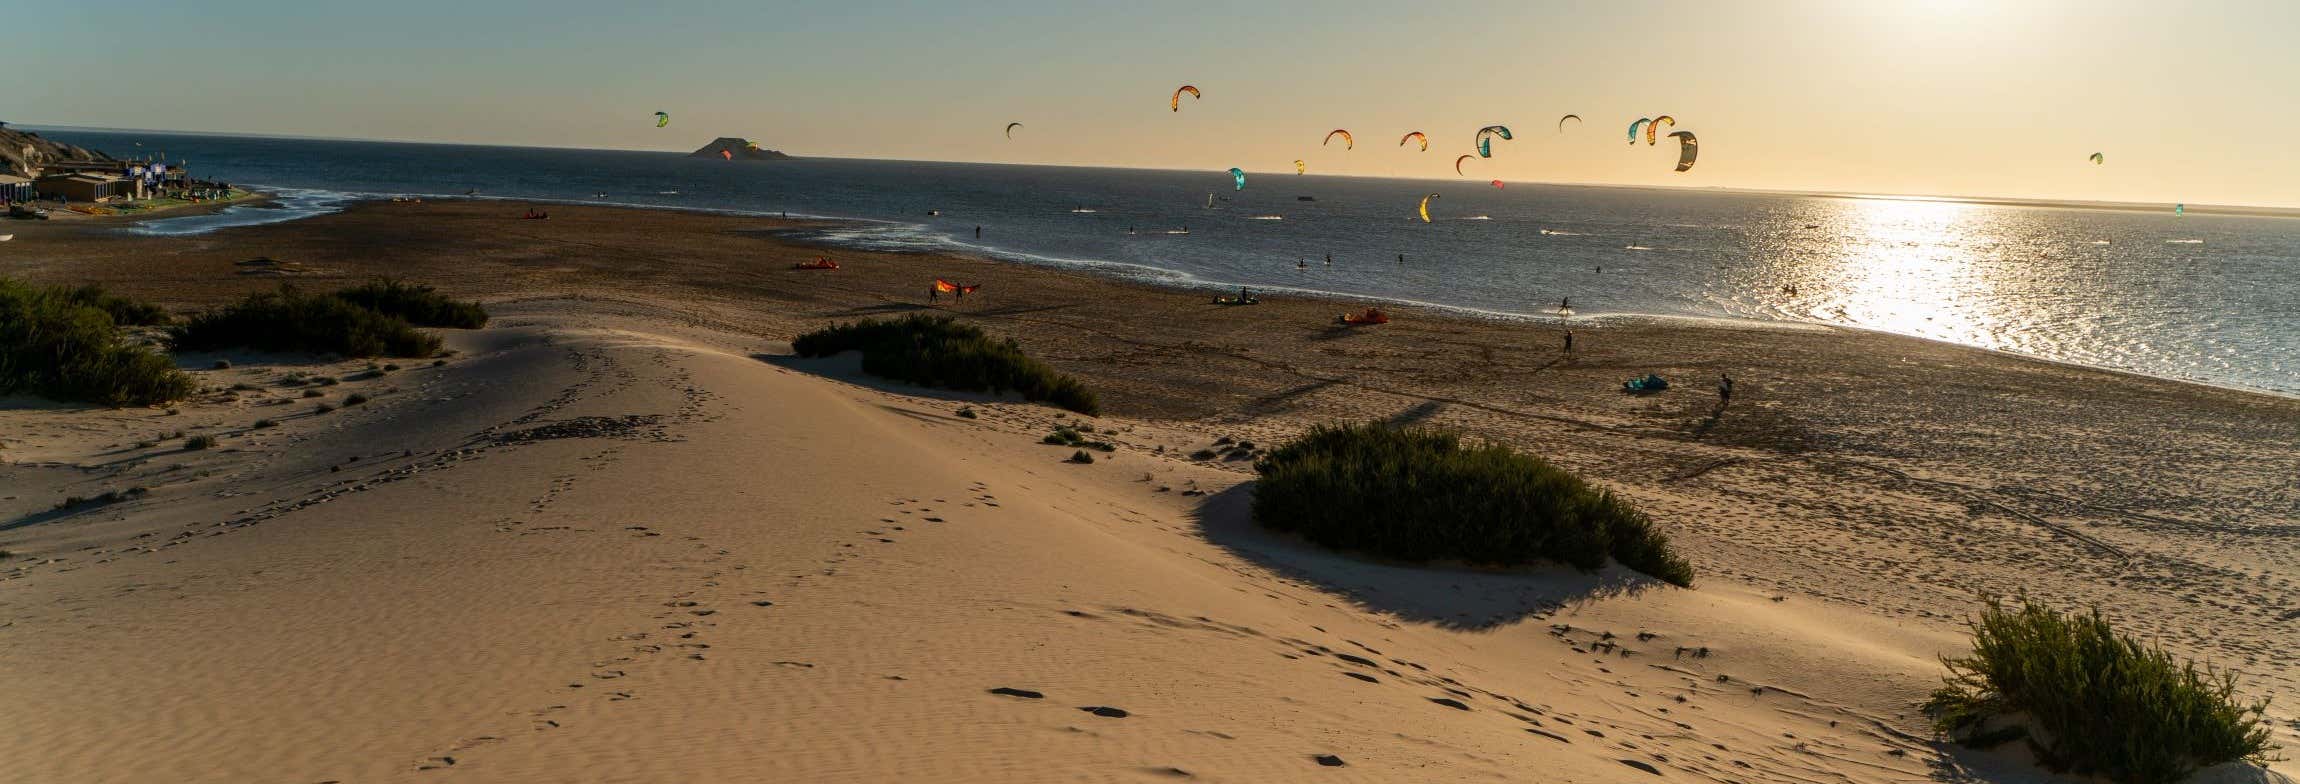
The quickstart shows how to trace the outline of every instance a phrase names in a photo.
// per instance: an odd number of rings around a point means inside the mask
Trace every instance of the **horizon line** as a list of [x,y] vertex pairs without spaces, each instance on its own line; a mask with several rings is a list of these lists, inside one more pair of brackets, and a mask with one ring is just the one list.
[[[1522,184],[1561,187],[1582,187],[1698,193],[1721,193],[1874,200],[1920,201],[1997,206],[2124,211],[2158,211],[2178,204],[2188,212],[2209,215],[2300,218],[2300,207],[2241,204],[2201,204],[2167,201],[2094,201],[1999,195],[1968,195],[1738,187],[1710,185],[1694,186],[1529,180]],[[416,145],[655,154],[685,156],[690,154],[674,150],[576,146],[528,145],[451,141],[327,136],[230,131],[174,130],[7,122],[7,126],[32,130],[47,130],[316,141],[355,142]],[[1068,163],[1024,163],[970,160],[873,158],[814,156],[815,160],[922,163],[1172,172],[1195,172],[1199,170],[1166,167]],[[1409,181],[1447,181],[1442,179],[1366,174],[1320,174],[1331,178]],[[790,155],[795,160],[807,160],[810,156]]]

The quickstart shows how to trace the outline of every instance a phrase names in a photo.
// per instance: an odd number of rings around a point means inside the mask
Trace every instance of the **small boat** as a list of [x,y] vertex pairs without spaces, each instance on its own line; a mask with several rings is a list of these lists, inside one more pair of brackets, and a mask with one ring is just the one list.
[[14,239],[14,234],[6,234],[4,235],[0,235],[0,242],[10,241]]
[[1352,314],[1341,314],[1338,318],[1339,323],[1349,325],[1389,324],[1390,319],[1388,315],[1377,308],[1368,307],[1362,313]]
[[795,263],[792,269],[805,270],[835,270],[840,269],[840,265],[835,261],[827,258],[818,258],[812,261]]

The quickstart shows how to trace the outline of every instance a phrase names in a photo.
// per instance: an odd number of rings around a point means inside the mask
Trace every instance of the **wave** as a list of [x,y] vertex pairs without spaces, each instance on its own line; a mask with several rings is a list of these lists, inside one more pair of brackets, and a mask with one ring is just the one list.
[[215,213],[155,218],[137,222],[125,229],[127,233],[150,236],[193,236],[229,228],[274,224],[343,211],[352,203],[369,197],[346,192],[314,189],[268,188],[263,190],[274,197],[264,203],[233,205]]
[[2202,244],[2205,240],[2197,239],[2177,239],[2173,240],[2167,240],[2165,244]]
[[1281,221],[1285,219],[1282,215],[1255,215],[1248,218],[1250,220],[1273,221]]

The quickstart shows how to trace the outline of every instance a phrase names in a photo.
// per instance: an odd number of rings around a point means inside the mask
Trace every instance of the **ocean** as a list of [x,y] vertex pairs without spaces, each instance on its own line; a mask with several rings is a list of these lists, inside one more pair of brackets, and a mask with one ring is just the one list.
[[[123,230],[153,234],[190,234],[305,217],[378,196],[477,196],[852,220],[810,238],[830,245],[881,250],[958,252],[1176,286],[1284,291],[1431,305],[1500,317],[1556,318],[1569,298],[1575,320],[1636,315],[1820,323],[1884,331],[2073,363],[2257,390],[2300,395],[2300,219],[1914,200],[1438,180],[1374,179],[1252,172],[1243,190],[1224,172],[823,159],[741,163],[669,153],[444,145],[39,128],[42,135],[125,157],[162,154],[200,176],[280,193],[280,202],[212,215],[156,219]],[[1429,194],[1430,223],[1416,209]]]

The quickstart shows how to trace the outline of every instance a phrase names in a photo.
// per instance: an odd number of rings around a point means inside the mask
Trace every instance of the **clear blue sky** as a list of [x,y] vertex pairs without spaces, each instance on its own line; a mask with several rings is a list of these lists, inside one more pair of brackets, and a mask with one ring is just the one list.
[[[2281,136],[2300,124],[2299,3],[2240,0],[2189,3],[2059,0],[1735,0],[1578,2],[938,3],[664,3],[492,0],[343,3],[127,1],[42,4],[9,15],[17,67],[0,71],[0,119],[22,123],[682,151],[727,134],[798,154],[1286,172],[1299,157],[1320,173],[1445,177],[1479,125],[1507,122],[1519,136],[1469,170],[1476,178],[2300,206],[2300,161]],[[1672,174],[1673,149],[1623,143],[1627,121],[1666,112],[1702,138],[1703,161],[1692,174]],[[1202,87],[1206,98],[1169,113],[1166,98],[1182,82]],[[1430,152],[1402,152],[1395,143],[1409,129],[1431,134]],[[1337,126],[1357,134],[1354,152],[1317,146]],[[1552,125],[1566,111],[1589,120],[1561,137]],[[1009,120],[1026,123],[1010,143],[999,132]],[[652,126],[656,109],[675,115],[670,129]]]

